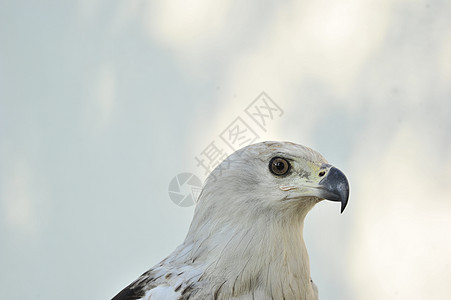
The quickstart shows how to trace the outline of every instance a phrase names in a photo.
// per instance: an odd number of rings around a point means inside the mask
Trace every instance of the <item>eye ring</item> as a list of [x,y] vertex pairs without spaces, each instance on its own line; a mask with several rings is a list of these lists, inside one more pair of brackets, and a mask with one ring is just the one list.
[[285,159],[280,157],[273,157],[269,163],[269,169],[274,175],[281,176],[287,174],[291,167],[290,163]]

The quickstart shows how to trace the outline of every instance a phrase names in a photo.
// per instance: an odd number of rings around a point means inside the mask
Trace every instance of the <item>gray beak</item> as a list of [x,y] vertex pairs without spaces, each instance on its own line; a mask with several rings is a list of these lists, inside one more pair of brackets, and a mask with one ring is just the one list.
[[342,214],[347,205],[349,196],[349,185],[348,181],[346,177],[338,168],[332,167],[328,172],[326,176],[319,183],[322,191],[321,196],[322,198],[333,201],[341,202],[341,212]]

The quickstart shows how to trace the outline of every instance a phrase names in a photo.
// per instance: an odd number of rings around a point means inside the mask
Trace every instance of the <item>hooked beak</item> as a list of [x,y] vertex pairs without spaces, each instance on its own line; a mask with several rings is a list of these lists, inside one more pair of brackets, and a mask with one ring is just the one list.
[[341,212],[342,214],[347,205],[349,196],[349,185],[348,181],[346,177],[339,169],[333,167],[329,169],[326,175],[319,183],[320,193],[320,197],[329,200],[334,201],[341,202]]

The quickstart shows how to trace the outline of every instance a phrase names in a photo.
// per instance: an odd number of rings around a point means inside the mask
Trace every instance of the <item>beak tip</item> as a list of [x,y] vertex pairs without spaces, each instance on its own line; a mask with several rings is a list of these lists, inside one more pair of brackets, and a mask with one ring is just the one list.
[[346,192],[341,195],[341,214],[342,214],[347,206],[349,197],[349,187],[347,184],[346,188]]
[[341,212],[340,212],[342,215],[347,205],[347,200],[346,202],[342,202],[341,205]]
[[346,188],[346,192],[341,195],[341,214],[342,214],[347,206],[349,197],[349,187],[347,184]]

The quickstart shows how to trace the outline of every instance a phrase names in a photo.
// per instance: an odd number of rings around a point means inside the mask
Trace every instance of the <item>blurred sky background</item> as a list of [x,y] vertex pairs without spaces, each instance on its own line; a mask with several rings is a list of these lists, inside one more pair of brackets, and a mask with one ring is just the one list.
[[[183,171],[205,178],[194,159],[240,115],[263,140],[286,140],[313,147],[348,175],[352,196],[344,215],[340,215],[338,203],[322,202],[307,216],[304,233],[310,256],[312,276],[318,286],[321,299],[450,299],[451,286],[451,1],[356,0],[334,1],[145,1],[141,0],[21,1],[0,1],[0,288],[3,299],[108,299],[171,252],[185,237],[195,207],[178,207],[169,198],[168,185],[172,178]],[[270,121],[264,131],[246,119],[245,108],[263,91],[280,106],[284,114]]]

